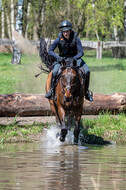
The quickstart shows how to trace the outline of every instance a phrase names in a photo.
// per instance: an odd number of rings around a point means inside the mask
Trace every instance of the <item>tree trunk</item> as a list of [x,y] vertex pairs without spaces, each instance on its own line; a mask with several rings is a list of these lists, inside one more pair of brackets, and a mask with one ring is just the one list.
[[2,12],[1,19],[2,31],[2,35],[1,36],[3,40],[5,38],[5,34],[4,21],[4,17],[5,19],[4,14],[4,9],[2,5]]
[[124,0],[124,38],[126,42],[126,0]]
[[36,10],[35,7],[33,8],[34,14],[35,19],[34,17],[35,20],[34,21],[35,23],[33,29],[33,40],[37,41],[38,39],[38,35],[39,21],[39,14]]
[[66,6],[67,14],[67,18],[70,19],[70,4],[69,0],[66,0],[66,2],[67,8]]
[[40,38],[43,27],[43,25],[45,17],[46,6],[46,2],[47,1],[43,0],[43,3],[41,0],[39,7],[39,23],[38,32],[39,38]]
[[[6,94],[0,95],[0,116],[11,116],[13,117],[17,115],[22,116],[44,116],[53,115],[50,109],[50,106],[48,101],[45,97],[44,95],[24,94],[14,93],[16,94]],[[97,115],[101,112],[109,111],[110,112],[113,114],[117,114],[122,112],[126,113],[126,93],[117,93],[113,94],[106,95],[100,94],[94,94],[94,101],[92,102],[90,102],[86,100],[83,105],[83,114],[86,115]]]
[[[23,0],[18,0],[18,4],[17,11],[16,21],[15,30],[19,32],[21,35],[22,33],[22,27],[23,13]],[[13,55],[11,63],[14,64],[20,64],[21,62],[21,52],[18,46],[17,45],[16,41],[13,46]],[[15,40],[14,37],[13,35],[13,40]]]
[[12,39],[12,34],[14,31],[14,2],[15,1],[11,0],[11,37]]
[[125,58],[126,56],[126,47],[112,47],[112,50],[113,58]]
[[29,20],[30,10],[31,4],[32,3],[28,2],[27,15],[27,21],[25,34],[25,38],[28,39],[28,32]]
[[11,33],[10,22],[8,14],[7,9],[5,10],[7,22],[7,26],[8,36],[10,40],[11,38]]
[[120,58],[120,47],[112,47],[112,50],[113,58]]

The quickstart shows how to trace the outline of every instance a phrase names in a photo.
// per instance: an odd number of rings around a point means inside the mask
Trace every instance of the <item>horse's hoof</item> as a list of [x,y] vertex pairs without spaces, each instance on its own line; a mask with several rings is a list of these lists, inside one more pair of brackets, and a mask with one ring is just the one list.
[[59,132],[56,134],[56,138],[60,140],[62,142],[66,141],[65,140],[65,137],[62,137],[60,133]]
[[67,134],[67,130],[68,129],[65,128],[61,129],[61,134],[65,139],[65,137]]
[[63,142],[65,141],[65,138],[61,136],[60,137],[60,141]]
[[74,137],[74,143],[77,144],[78,142],[78,138]]

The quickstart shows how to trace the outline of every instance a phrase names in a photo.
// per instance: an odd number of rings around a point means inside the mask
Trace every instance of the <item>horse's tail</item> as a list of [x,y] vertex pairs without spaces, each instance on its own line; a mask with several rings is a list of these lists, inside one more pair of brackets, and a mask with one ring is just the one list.
[[47,43],[43,37],[40,38],[40,43],[39,54],[41,59],[44,64],[48,69],[49,70],[45,70],[49,73],[52,69],[52,65],[53,65],[55,61],[55,57],[54,59],[51,55],[48,54],[47,47]]

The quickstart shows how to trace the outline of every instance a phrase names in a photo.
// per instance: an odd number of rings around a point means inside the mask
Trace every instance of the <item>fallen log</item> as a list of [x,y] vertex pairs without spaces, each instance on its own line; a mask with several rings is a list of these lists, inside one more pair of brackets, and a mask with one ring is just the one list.
[[[12,94],[1,94],[0,97],[0,116],[3,117],[3,116],[10,117],[15,117],[16,115],[21,116],[48,116],[53,115],[50,109],[50,106],[48,101],[44,96],[43,94],[25,94],[16,93]],[[122,112],[126,113],[126,93],[116,93],[112,94],[105,95],[101,94],[94,94],[94,101],[92,102],[85,100],[83,107],[83,114],[86,115],[97,115],[101,112],[109,111],[112,114],[117,114]]]

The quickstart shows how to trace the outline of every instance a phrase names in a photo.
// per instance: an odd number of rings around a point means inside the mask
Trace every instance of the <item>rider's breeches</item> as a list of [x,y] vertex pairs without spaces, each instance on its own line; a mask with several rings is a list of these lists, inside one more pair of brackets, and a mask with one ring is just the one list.
[[84,71],[84,72],[86,75],[90,73],[90,71],[87,65],[84,61],[83,59],[78,59],[77,62],[77,66],[78,68],[82,67]]
[[53,76],[55,76],[56,77],[58,73],[58,71],[61,65],[58,63],[56,63],[53,69]]

